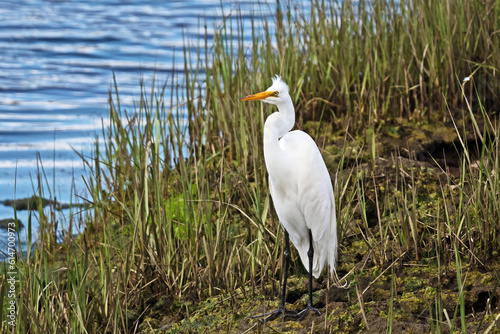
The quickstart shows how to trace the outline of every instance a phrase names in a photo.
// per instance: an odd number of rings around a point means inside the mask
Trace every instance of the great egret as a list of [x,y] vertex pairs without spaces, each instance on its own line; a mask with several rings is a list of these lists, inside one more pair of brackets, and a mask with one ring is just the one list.
[[[254,317],[268,316],[265,321],[276,319],[279,315],[297,317],[299,321],[310,311],[321,314],[312,304],[312,275],[318,278],[325,264],[329,265],[332,275],[335,270],[337,253],[336,217],[334,196],[330,176],[317,146],[312,138],[304,132],[298,130],[290,131],[295,124],[295,111],[287,84],[277,75],[272,79],[273,83],[266,91],[244,97],[241,101],[260,101],[276,105],[279,110],[267,118],[264,127],[264,157],[269,177],[270,191],[278,217],[284,229],[285,243],[285,262],[282,292],[280,305],[277,310],[262,314]],[[307,307],[298,313],[285,309],[286,286],[290,256],[290,239],[297,249],[301,260],[309,273],[309,296]]]

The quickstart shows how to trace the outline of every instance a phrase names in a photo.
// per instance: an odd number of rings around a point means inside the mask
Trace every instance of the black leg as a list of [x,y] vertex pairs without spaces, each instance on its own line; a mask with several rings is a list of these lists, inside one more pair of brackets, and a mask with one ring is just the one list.
[[307,306],[304,310],[300,311],[296,316],[300,318],[296,321],[298,321],[302,320],[309,311],[314,311],[319,315],[321,315],[321,312],[317,309],[313,307],[312,302],[312,274],[313,260],[314,252],[312,234],[311,230],[309,230],[309,235],[310,247],[308,251],[309,267],[309,277],[308,292],[309,296]]
[[266,321],[270,321],[275,319],[281,315],[282,317],[291,316],[296,316],[296,312],[288,310],[287,311],[285,307],[286,291],[286,286],[288,274],[288,270],[289,264],[291,257],[290,247],[289,236],[288,232],[284,228],[285,236],[285,250],[284,255],[285,261],[283,282],[281,298],[279,309],[251,317],[250,318],[268,317],[263,320]]
[[290,245],[288,232],[285,229],[285,250],[284,255],[285,259],[284,272],[283,283],[281,299],[280,308],[281,306],[284,310],[285,305],[286,295],[286,287],[288,275],[289,265],[291,257]]

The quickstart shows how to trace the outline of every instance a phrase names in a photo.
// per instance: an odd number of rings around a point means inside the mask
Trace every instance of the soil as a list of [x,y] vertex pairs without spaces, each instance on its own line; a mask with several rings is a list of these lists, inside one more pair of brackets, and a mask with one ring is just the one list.
[[[396,123],[379,126],[375,148],[360,149],[367,140],[354,138],[347,141],[345,132],[325,128],[317,142],[330,143],[322,148],[323,156],[330,171],[342,170],[342,178],[354,175],[363,180],[366,194],[366,220],[355,210],[342,235],[338,263],[338,275],[343,281],[335,286],[325,273],[313,283],[313,304],[321,313],[310,312],[299,322],[289,317],[266,322],[261,318],[250,317],[278,308],[281,285],[277,278],[261,280],[262,289],[247,288],[232,295],[220,295],[200,301],[195,298],[179,300],[169,297],[151,298],[152,306],[139,327],[141,332],[192,333],[389,333],[425,333],[436,332],[449,333],[462,331],[461,318],[465,319],[466,333],[500,333],[500,262],[498,254],[499,245],[493,245],[490,253],[476,254],[465,247],[458,250],[453,248],[453,243],[449,235],[436,239],[434,231],[426,235],[425,228],[430,216],[434,217],[439,206],[443,206],[439,193],[448,185],[452,194],[454,182],[459,182],[462,142],[469,148],[470,159],[478,159],[474,149],[478,147],[476,136],[472,130],[459,136],[451,124],[434,124]],[[424,239],[430,236],[437,240],[422,240],[423,244],[434,242],[444,256],[437,257],[428,247],[405,246],[389,239],[375,246],[355,227],[362,224],[375,238],[380,228],[379,219],[384,223],[383,229],[391,225],[391,220],[402,218],[391,214],[399,197],[389,197],[402,192],[402,185],[419,188],[412,193],[418,200],[417,220],[422,223],[418,232]],[[293,249],[294,264],[287,288],[287,309],[302,310],[307,302],[307,275]],[[309,122],[303,126],[310,133],[317,128],[317,123]],[[464,303],[460,303],[459,285],[463,287]],[[339,155],[345,156],[344,166],[339,166]],[[462,262],[456,264],[457,251]],[[382,211],[384,216],[381,220],[377,211]]]
[[[356,263],[355,268],[344,282],[346,287],[327,286],[326,276],[314,281],[313,288],[314,307],[320,309],[321,315],[310,312],[300,323],[293,318],[278,319],[268,322],[250,317],[278,308],[279,302],[279,287],[277,283],[273,290],[267,285],[267,294],[251,296],[248,292],[246,299],[241,292],[235,296],[220,296],[207,299],[200,303],[170,303],[170,306],[155,314],[159,318],[147,317],[143,323],[156,323],[155,328],[167,333],[305,333],[386,333],[389,325],[394,333],[430,333],[442,322],[443,333],[460,331],[460,322],[449,320],[436,310],[442,307],[450,319],[459,319],[458,292],[456,268],[451,267],[438,269],[435,265],[418,263],[403,260],[405,256],[395,259],[382,272],[375,266],[368,267],[371,255],[367,254]],[[464,269],[465,317],[468,333],[483,333],[492,323],[500,311],[500,267],[497,263],[494,267],[480,269],[469,265]],[[292,276],[288,283],[287,308],[293,310],[300,310],[305,307],[307,299],[307,281],[306,274]],[[347,247],[354,251],[347,256],[341,256],[340,262],[357,258],[365,251],[354,242]],[[497,320],[497,327],[490,328],[490,333],[500,333],[500,324]],[[146,327],[142,326],[145,333],[151,332]],[[338,274],[345,274],[344,270],[340,269]],[[355,249],[361,250],[356,255]],[[455,326],[452,331],[449,325]]]
[[[135,333],[427,333],[484,333],[500,333],[500,237],[491,237],[489,241],[481,240],[481,234],[473,229],[467,231],[467,244],[456,240],[446,223],[444,210],[452,219],[457,215],[452,204],[459,199],[459,190],[473,192],[468,183],[459,188],[464,151],[460,148],[467,148],[471,166],[476,163],[481,148],[473,130],[460,134],[448,123],[422,124],[403,122],[379,125],[373,142],[366,138],[353,138],[343,130],[334,131],[331,127],[322,128],[315,142],[324,143],[320,148],[335,184],[346,185],[347,196],[339,199],[337,218],[341,223],[337,272],[340,282],[335,285],[326,272],[313,281],[313,306],[322,313],[309,312],[301,321],[288,317],[266,322],[254,316],[276,309],[280,302],[281,272],[251,279],[255,286],[241,286],[235,291],[225,292],[222,286],[215,296],[206,291],[185,291],[180,299],[164,291],[144,292],[125,310],[127,326]],[[286,308],[297,312],[306,306],[308,295],[308,277],[295,250],[292,246],[292,262],[287,287]],[[60,203],[38,198],[28,198],[24,204],[32,208],[34,202],[61,207]],[[302,128],[311,134],[318,130],[318,124],[310,121]],[[409,229],[410,221],[417,222],[414,232]],[[396,240],[405,233],[406,241]],[[354,203],[350,210],[346,211],[348,203]],[[465,128],[458,120],[458,128]],[[17,210],[21,204],[16,202]]]

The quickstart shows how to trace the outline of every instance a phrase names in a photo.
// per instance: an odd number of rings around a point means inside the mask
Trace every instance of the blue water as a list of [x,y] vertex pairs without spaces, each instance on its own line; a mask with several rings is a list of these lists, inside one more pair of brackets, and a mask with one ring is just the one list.
[[[116,0],[68,1],[18,0],[0,2],[0,200],[26,197],[33,194],[37,187],[37,166],[43,165],[47,181],[44,194],[49,195],[48,189],[62,202],[82,202],[78,196],[87,198],[88,194],[81,177],[87,173],[76,151],[91,157],[96,134],[101,128],[101,121],[106,122],[108,112],[107,97],[113,83],[112,70],[116,74],[122,106],[133,108],[133,101],[140,96],[140,79],[150,80],[155,72],[158,78],[165,80],[172,76],[181,81],[184,64],[182,49],[188,36],[193,45],[204,39],[206,23],[209,42],[224,16],[229,16],[241,11],[248,33],[251,27],[250,16],[271,18],[276,10],[276,1],[262,2],[245,1],[222,3],[218,0],[168,1]],[[0,205],[0,219],[14,217],[13,208]],[[26,225],[28,217],[27,211],[18,211],[18,217]],[[6,232],[0,229],[0,252],[7,237]],[[59,213],[62,224],[68,220],[68,210]],[[38,224],[34,216],[32,229],[35,236]],[[309,1],[303,1],[300,6],[308,6]],[[20,235],[27,234],[25,228]],[[170,88],[167,84],[167,97]]]

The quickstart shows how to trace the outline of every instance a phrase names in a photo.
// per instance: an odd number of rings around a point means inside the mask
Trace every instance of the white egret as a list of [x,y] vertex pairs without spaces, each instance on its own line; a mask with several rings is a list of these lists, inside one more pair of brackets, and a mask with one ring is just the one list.
[[[321,314],[312,304],[312,275],[318,278],[324,266],[329,265],[331,273],[335,272],[337,252],[337,241],[335,203],[331,179],[319,150],[314,141],[307,133],[297,130],[291,131],[295,121],[295,111],[287,84],[277,75],[273,80],[273,84],[266,91],[244,97],[241,101],[260,101],[276,105],[279,110],[267,118],[264,127],[264,158],[269,175],[270,193],[279,219],[284,229],[285,243],[285,250],[284,254],[285,262],[281,302],[278,309],[255,317],[268,316],[264,321],[276,319],[279,315],[297,317],[300,321],[310,310]],[[309,272],[309,296],[307,308],[297,313],[285,309],[286,286],[290,256],[290,239],[297,249],[303,264]]]

